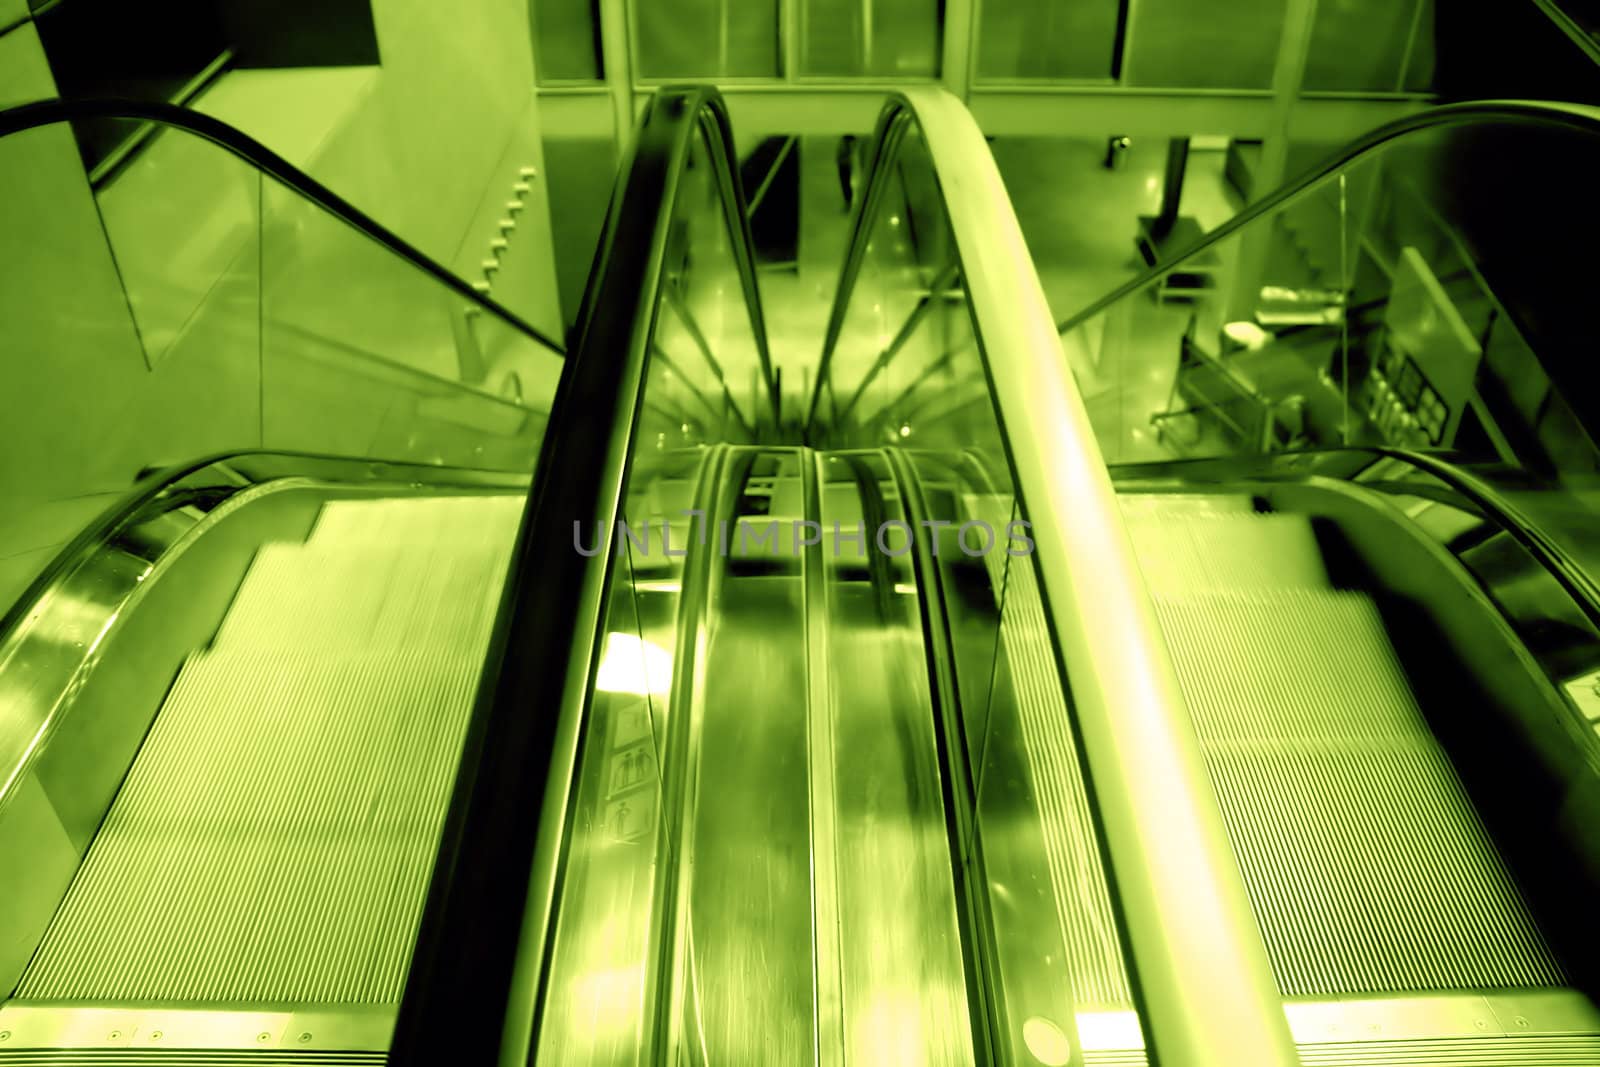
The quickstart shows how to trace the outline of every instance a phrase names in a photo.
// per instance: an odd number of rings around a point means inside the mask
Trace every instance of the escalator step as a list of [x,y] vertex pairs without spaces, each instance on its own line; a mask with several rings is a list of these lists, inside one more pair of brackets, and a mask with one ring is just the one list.
[[1306,517],[1290,514],[1216,511],[1210,512],[1181,507],[1169,512],[1164,505],[1160,510],[1141,512],[1137,506],[1129,513],[1129,531],[1149,589],[1168,595],[1216,589],[1301,588],[1326,588],[1329,580],[1312,527]]
[[1499,989],[1563,984],[1562,975],[1446,756],[1424,722],[1373,603],[1363,594],[1309,589],[1253,590],[1158,597],[1156,606],[1281,989],[1289,997],[1452,989]]
[[1144,519],[1206,518],[1256,513],[1252,496],[1240,494],[1129,493],[1120,495],[1118,499],[1122,513],[1130,522]]
[[346,501],[329,504],[306,546],[271,546],[257,556],[213,645],[192,655],[182,670],[18,991],[18,999],[38,1003],[233,1005],[393,1005],[400,993],[520,505],[520,498],[460,497],[443,500]]
[[444,663],[403,655],[302,660],[286,675],[269,682],[279,649],[213,655],[182,674],[18,992],[25,999],[130,1003],[388,1003],[397,999],[478,665],[457,654]]
[[[484,640],[492,609],[522,502],[519,497],[458,497],[422,500],[336,501],[326,505],[310,538],[305,545],[270,544],[259,552],[213,644],[227,648],[236,642],[310,648],[359,646],[368,649],[460,640],[473,643]],[[469,590],[481,592],[481,597],[462,595]]]

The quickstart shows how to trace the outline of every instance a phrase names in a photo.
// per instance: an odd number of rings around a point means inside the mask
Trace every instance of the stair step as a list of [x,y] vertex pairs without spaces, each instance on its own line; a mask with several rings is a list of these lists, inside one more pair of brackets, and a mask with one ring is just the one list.
[[1326,996],[1449,989],[1503,989],[1559,985],[1563,977],[1458,777],[1421,715],[1374,604],[1363,594],[1328,589],[1252,589],[1156,596],[1156,607],[1280,988],[1286,996]]
[[469,541],[483,534],[492,538],[502,534],[507,524],[514,524],[526,502],[520,492],[417,498],[404,497],[334,500],[324,505],[307,545],[330,545],[337,551],[355,551],[373,544],[414,543],[436,540],[447,534]]
[[1204,518],[1221,515],[1256,514],[1254,499],[1244,494],[1150,493],[1124,493],[1117,498],[1124,516],[1131,520],[1194,517]]
[[490,625],[523,502],[520,495],[419,500],[335,501],[325,507],[306,544],[271,544],[259,551],[214,642],[214,647],[366,648],[427,647],[436,643],[480,639]]
[[306,544],[270,544],[257,554],[213,643],[187,659],[18,989],[18,997],[42,1004],[181,1005],[203,1011],[234,1005],[381,1007],[398,1001],[522,503],[521,495],[339,500],[325,505]]
[[1217,590],[1272,588],[1326,588],[1330,582],[1313,529],[1305,516],[1282,513],[1258,513],[1217,501],[1229,498],[1188,498],[1149,494],[1143,502],[1132,496],[1121,497],[1139,563],[1151,592],[1160,595]]
[[271,651],[202,655],[183,671],[17,993],[27,999],[111,1003],[279,1004],[396,1003],[418,920],[481,659],[480,649],[431,656],[393,655],[296,662],[276,672]]

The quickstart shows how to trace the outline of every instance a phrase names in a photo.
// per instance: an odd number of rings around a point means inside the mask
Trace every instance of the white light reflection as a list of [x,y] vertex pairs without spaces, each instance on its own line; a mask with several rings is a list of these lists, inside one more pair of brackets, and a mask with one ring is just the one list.
[[1071,1042],[1058,1026],[1049,1020],[1035,1015],[1026,1020],[1023,1027],[1024,1040],[1030,1052],[1037,1061],[1049,1067],[1065,1067],[1070,1063],[1072,1055]]
[[607,633],[595,688],[604,692],[643,696],[664,695],[670,691],[673,663],[671,653],[635,635],[621,632]]
[[1075,1018],[1080,1049],[1086,1053],[1122,1050],[1144,1049],[1144,1042],[1137,1015],[1131,1011],[1105,1011],[1101,1012],[1077,1012]]
[[883,1065],[893,1064],[922,1065],[930,1062],[924,1032],[923,1004],[920,990],[881,990],[865,1004],[854,1027],[851,1044],[866,1062]]

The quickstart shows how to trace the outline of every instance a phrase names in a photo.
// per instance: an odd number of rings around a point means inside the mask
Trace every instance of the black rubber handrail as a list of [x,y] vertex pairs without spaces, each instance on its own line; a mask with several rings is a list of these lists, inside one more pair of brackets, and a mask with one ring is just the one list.
[[1493,122],[1518,122],[1572,129],[1592,135],[1600,135],[1600,108],[1568,103],[1535,101],[1480,101],[1434,107],[1387,123],[1352,141],[1209,232],[1192,241],[1165,261],[1150,268],[1058,323],[1057,330],[1064,335],[1127,296],[1163,278],[1192,257],[1215,246],[1250,223],[1297,198],[1341,170],[1359,162],[1399,138],[1422,131]]
[[[1533,0],[1534,5],[1542,11],[1555,27],[1559,30],[1593,62],[1600,65],[1600,31],[1590,32],[1580,20],[1565,9],[1570,6],[1575,10],[1580,9],[1578,4],[1567,4],[1553,0]],[[1590,26],[1594,24],[1593,15],[1588,20]]]
[[[745,207],[726,109],[714,88],[664,88],[652,98],[613,193],[580,317],[576,342],[557,390],[467,735],[391,1049],[391,1063],[403,1067],[456,1063],[528,1062],[538,1029],[538,1001],[551,954],[579,745],[601,651],[617,518],[622,514],[633,443],[643,402],[672,222],[677,217],[680,182],[697,136],[704,136],[768,385],[772,382]],[[584,554],[575,551],[574,527],[583,530]]]
[[229,124],[198,111],[166,103],[114,98],[40,100],[0,110],[0,138],[45,126],[90,119],[115,119],[146,122],[183,131],[211,142],[289,188],[478,307],[558,355],[566,355],[566,347],[501,304],[477,292],[468,282],[371,218],[355,206],[258,141]]
[[512,472],[475,468],[448,468],[415,460],[340,456],[327,453],[271,448],[243,448],[208,453],[191,460],[147,469],[109,505],[98,512],[54,553],[47,564],[9,605],[0,605],[0,648],[13,639],[53,587],[69,574],[87,552],[108,543],[120,528],[137,516],[184,478],[209,468],[219,468],[236,461],[262,459],[314,463],[342,462],[364,466],[375,481],[385,474],[392,474],[391,481],[421,484],[453,471],[469,478],[490,475],[510,476]]
[[1436,455],[1388,446],[1368,446],[1365,451],[1404,463],[1443,482],[1492,520],[1546,569],[1595,628],[1600,632],[1600,584],[1535,523],[1491,484],[1468,471]]

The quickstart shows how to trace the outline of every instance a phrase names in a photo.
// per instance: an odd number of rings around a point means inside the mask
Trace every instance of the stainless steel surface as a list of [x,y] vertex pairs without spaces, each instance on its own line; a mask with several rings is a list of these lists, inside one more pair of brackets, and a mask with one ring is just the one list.
[[[1015,916],[1014,983],[1021,987],[1013,997],[1032,1009],[1012,1011],[1014,1030],[1027,1018],[1051,1010],[1027,986],[1054,984],[1053,973],[1064,971],[1070,984],[1070,1006],[1079,1013],[1126,1009],[1133,1005],[1122,939],[1118,928],[1082,768],[1080,748],[1071,728],[1036,576],[1028,558],[989,557],[988,564],[1004,597],[997,654],[1007,685],[995,692],[994,722],[988,730],[980,802],[980,832],[998,838],[993,848],[1006,850],[1005,880],[997,886]],[[995,525],[1010,518],[1008,498],[970,497],[971,514]],[[1021,904],[1029,881],[1037,877],[1041,857],[1048,875],[1049,913]],[[1035,956],[1030,967],[1020,961],[1029,945],[1045,953],[1058,946],[1067,963],[1056,969]],[[1054,928],[1037,929],[1039,920],[1047,915]],[[1053,1019],[1054,1024],[1071,1027],[1072,1019]],[[1020,790],[1010,779],[1026,783]]]
[[683,1032],[686,1045],[699,1049],[708,1063],[808,1064],[814,1061],[812,883],[803,594],[797,577],[728,577],[716,594],[700,717],[697,789],[689,839],[682,844],[690,871]]
[[[660,892],[673,878],[679,829],[670,815],[678,809],[677,787],[670,796],[662,785],[670,739],[684,734],[689,706],[677,694],[692,691],[698,655],[698,625],[687,626],[696,636],[680,635],[680,613],[698,619],[704,612],[699,576],[685,570],[686,557],[665,554],[658,538],[636,552],[632,540],[621,540],[605,620],[607,631],[580,746],[570,840],[562,864],[562,887],[541,1025],[536,1038],[537,1063],[610,1063],[638,1059],[651,1031],[665,950],[658,939],[663,911],[674,906]],[[696,535],[694,520],[682,512],[695,507],[720,468],[721,450],[694,450],[662,456],[643,452],[635,463],[624,512],[632,529],[652,529],[657,538],[668,523],[673,544],[689,545]]]
[[[839,813],[834,800],[838,792],[838,765],[831,685],[834,653],[831,618],[823,606],[828,603],[830,567],[820,544],[804,550],[803,577],[807,607],[807,643],[810,806],[812,814],[812,841],[813,919],[815,932],[818,1067],[835,1067],[845,1061],[847,1046],[845,1009],[844,926],[841,908]],[[801,513],[822,518],[825,502],[832,503],[837,496],[827,477],[827,464],[807,462],[800,468]],[[863,505],[858,492],[854,495],[854,512],[861,512]]]
[[[661,295],[681,270],[687,304],[697,310],[703,292],[722,310],[714,342],[724,369],[735,370],[731,355],[743,355],[755,369],[756,389],[767,384],[769,407],[752,398],[752,411],[778,410],[750,238],[726,113],[714,89],[665,89],[647,111],[632,155],[647,161],[619,182],[602,240],[646,238],[629,253],[602,257],[585,306],[606,311],[585,320],[582,350],[564,387],[575,400],[560,434],[553,434],[545,491],[527,538],[539,543],[539,520],[553,526],[577,520],[599,523],[607,550],[614,521],[625,515],[622,496],[630,467],[640,455],[692,442],[690,421],[661,418],[663,394],[675,394],[663,364],[649,359]],[[553,727],[540,739],[554,754],[549,764],[509,996],[497,1019],[501,1032],[499,1061],[509,1066],[524,1063],[533,1055],[551,953],[548,938],[556,925],[562,856],[572,835],[566,819],[577,777],[578,747],[604,626],[608,552],[593,559],[572,559],[580,580],[563,587],[559,606],[539,597],[528,582],[509,623],[514,633],[542,612],[571,618],[571,632],[549,638],[523,660],[538,687],[544,677],[561,679]],[[448,967],[459,976],[408,1000],[419,1020],[412,1032],[424,1033],[431,1000],[452,998],[476,965],[470,954],[456,950],[461,938],[444,946]],[[447,922],[471,927],[473,904],[451,902]],[[482,837],[473,841],[487,870],[496,844]],[[735,283],[743,300],[721,300],[724,288]],[[566,549],[559,539],[545,548],[551,556]],[[475,1005],[456,1002],[452,1011],[475,1011]],[[611,310],[625,306],[635,313],[618,315]]]
[[105,638],[159,580],[161,569],[171,566],[202,528],[218,521],[258,497],[284,488],[280,484],[244,489],[222,501],[195,502],[173,493],[167,506],[157,502],[117,530],[125,544],[110,552],[105,545],[85,546],[20,617],[0,648],[0,804],[22,777],[76,686],[73,680],[92,670]]
[[[816,546],[795,545],[794,521],[853,524],[863,513],[857,485],[836,463],[796,449],[731,451],[727,479],[710,508],[706,545],[685,536],[684,588],[697,567],[712,568],[703,628],[693,604],[664,601],[662,561],[630,541],[606,626],[611,636],[587,739],[573,841],[540,1051],[540,1063],[596,1063],[632,1059],[648,1046],[693,1063],[969,1063],[974,1061],[919,614],[909,564],[874,578],[859,568],[844,573]],[[655,753],[661,738],[688,748],[650,758],[680,780],[642,783],[640,798],[683,798],[683,822],[662,826],[653,805],[623,842],[606,814],[615,799],[601,783],[628,674],[615,650],[640,649],[637,665],[662,664],[647,684],[659,739],[635,742]],[[666,923],[667,984],[645,1001],[646,927]],[[629,499],[632,517],[661,520],[682,499],[639,486]],[[669,863],[677,873],[661,897],[650,892],[652,866]],[[664,608],[696,632],[674,636],[661,629]],[[756,540],[772,521],[778,524],[776,542]],[[683,703],[656,704],[669,693],[688,695]],[[892,494],[892,482],[880,460],[878,474]],[[718,534],[718,518],[726,524],[726,554]]]
[[746,481],[727,483],[733,559],[713,561],[709,623],[692,716],[685,836],[679,843],[684,884],[682,946],[673,999],[683,1051],[708,1063],[812,1063],[827,1036],[815,1033],[811,765],[818,757],[809,747],[805,587],[799,560],[766,549],[747,551],[743,526],[805,515],[798,451],[754,455]]
[[239,1062],[233,1057],[261,1057],[247,1062],[282,1062],[280,1054],[297,1063],[382,1063],[393,1026],[392,1006],[287,1010],[238,1010],[156,1006],[116,1007],[10,1004],[0,1014],[0,1064],[146,1063],[210,1064]]
[[43,1063],[53,1067],[283,1067],[287,1065],[325,1064],[332,1067],[378,1067],[385,1062],[385,1054],[377,1052],[330,1052],[317,1055],[298,1049],[257,1048],[214,1051],[134,1048],[113,1050],[75,1050],[48,1054],[48,1059],[41,1060],[28,1053],[12,1056],[0,1053],[0,1063],[32,1066]]
[[214,632],[256,544],[274,537],[302,537],[316,506],[281,481],[197,499],[181,490],[142,508],[102,543],[84,546],[30,606],[0,648],[0,796],[0,848],[19,861],[0,865],[0,888],[8,904],[0,921],[0,991],[12,991],[57,907],[184,655]]
[[[967,634],[956,648],[957,672],[977,675],[976,687],[964,683],[961,697],[976,780],[975,840],[970,847],[980,854],[993,938],[992,997],[998,1007],[992,1043],[1015,1063],[1076,1063],[1072,1056],[1129,1052],[1143,1063],[1144,1034],[1133,1004],[1123,941],[1103,861],[1100,841],[1035,572],[1028,558],[996,554],[964,562],[987,572],[986,587],[971,576],[963,580],[951,562],[945,562],[945,607],[952,626]],[[996,493],[981,472],[969,470],[949,481],[945,506],[953,519],[982,521],[999,530],[1016,515],[1010,495]],[[956,545],[947,543],[942,556],[959,556]],[[925,475],[933,463],[920,456]]]
[[[202,1047],[327,1047],[332,1032],[362,1047],[383,1048],[406,970],[460,744],[522,502],[520,494],[330,500],[305,544],[269,544],[259,552],[214,639],[186,661],[15,994],[0,1012],[0,1032],[21,1012],[45,1047],[117,1045],[128,1029],[90,1026],[85,1010],[135,1010],[144,1036],[167,1025]],[[272,1010],[283,1024],[257,1027],[241,1007]],[[288,1021],[323,1012],[324,1021],[287,1036]],[[171,1009],[180,1009],[173,1024],[151,1023]]]
[[[1313,1067],[1495,1067],[1575,1067],[1600,1063],[1600,1018],[1585,998],[1569,991],[1436,994],[1421,996],[1288,1002],[1284,1008],[1304,1063]],[[1138,1044],[1137,1023],[1131,1012],[1108,1012],[1080,1016],[1084,1067],[1144,1067],[1148,1060]]]
[[[849,571],[835,565],[826,586],[826,602],[810,609],[827,612],[827,690],[813,712],[829,717],[832,749],[833,823],[835,835],[844,1062],[859,1064],[957,1064],[974,1062],[950,852],[933,713],[916,578],[909,555],[881,558],[881,570]],[[878,521],[907,521],[895,482],[881,456],[822,459],[821,525],[831,531],[835,522],[848,529],[870,515]],[[875,492],[883,499],[875,506],[861,499],[860,492]],[[833,552],[831,543],[815,557],[820,564]]]

